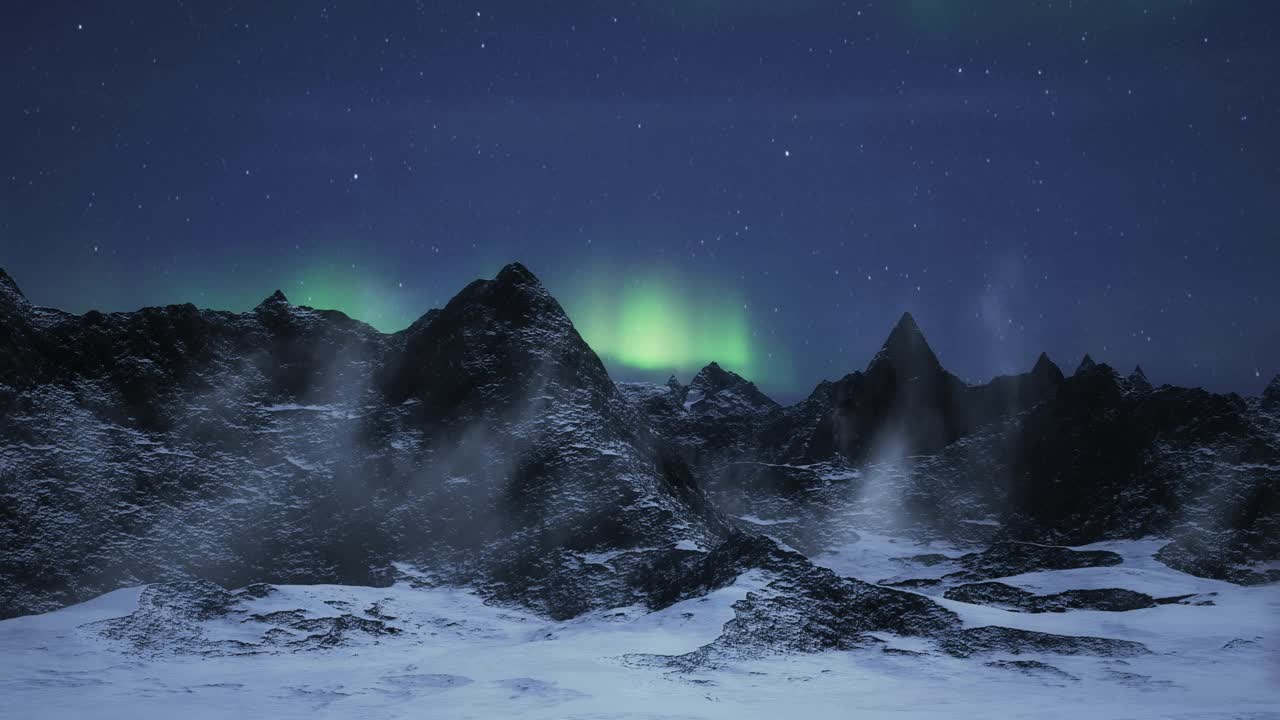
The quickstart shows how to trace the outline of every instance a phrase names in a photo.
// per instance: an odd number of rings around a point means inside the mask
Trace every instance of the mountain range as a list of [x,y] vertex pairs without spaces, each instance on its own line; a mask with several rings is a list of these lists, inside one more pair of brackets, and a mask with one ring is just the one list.
[[[1031,612],[1118,611],[1207,602],[1199,593],[1160,596],[1118,587],[1064,589],[1040,594],[1000,581],[1016,575],[1120,566],[1121,554],[1079,546],[1157,538],[1153,559],[1179,573],[1244,587],[1280,582],[1280,376],[1257,398],[1149,383],[1140,367],[1127,376],[1087,357],[1069,377],[1043,353],[1026,373],[971,386],[946,370],[912,316],[904,314],[865,369],[820,384],[800,403],[781,407],[747,380],[713,362],[685,384],[616,383],[544,285],[525,267],[512,263],[395,334],[384,334],[337,311],[294,305],[279,290],[246,314],[200,309],[188,304],[82,316],[32,305],[2,270],[0,279],[0,619],[46,613],[123,588],[146,586],[135,610],[100,627],[103,636],[144,652],[266,652],[279,646],[269,630],[234,647],[190,629],[214,618],[251,619],[244,607],[280,587],[319,584],[371,587],[469,588],[487,603],[563,622],[624,606],[654,612],[711,597],[749,576],[758,580],[714,639],[686,653],[631,657],[635,665],[685,671],[773,655],[878,647],[886,635],[916,638],[933,652],[958,659],[998,652],[1127,658],[1149,652],[1139,640],[966,623],[956,603]],[[404,631],[373,606],[317,625],[303,613],[267,623],[308,647]],[[885,565],[836,555],[892,536],[914,547],[951,547],[955,552],[906,554]]]

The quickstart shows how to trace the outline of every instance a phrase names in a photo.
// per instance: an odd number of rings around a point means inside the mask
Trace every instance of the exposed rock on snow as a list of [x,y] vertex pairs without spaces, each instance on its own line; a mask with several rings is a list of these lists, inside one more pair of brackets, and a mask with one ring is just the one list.
[[947,590],[944,596],[948,599],[975,604],[991,605],[1026,612],[1038,613],[1047,612],[1061,612],[1074,609],[1118,612],[1153,607],[1157,604],[1156,599],[1148,595],[1130,590],[1116,588],[1071,590],[1048,595],[1037,595],[1031,592],[997,582],[981,582],[961,585]]

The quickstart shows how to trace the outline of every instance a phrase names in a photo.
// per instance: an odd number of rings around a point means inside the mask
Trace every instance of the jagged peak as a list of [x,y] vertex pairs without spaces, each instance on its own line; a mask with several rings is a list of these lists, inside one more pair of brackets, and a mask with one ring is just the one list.
[[19,308],[25,309],[30,307],[30,303],[16,283],[1,267],[0,269],[0,297],[7,298],[15,306]]
[[569,322],[563,310],[534,274],[517,261],[503,267],[493,279],[478,279],[471,282],[451,299],[441,311],[441,317],[451,317],[478,303],[512,316],[530,316],[554,317],[558,322],[562,315],[565,323]]
[[714,395],[722,391],[729,390],[741,396],[754,406],[774,407],[778,404],[762,392],[752,382],[732,371],[724,369],[716,362],[711,362],[700,370],[690,382],[689,389],[698,393],[703,397]]
[[[575,367],[573,387],[588,390],[599,397],[612,397],[618,390],[598,356],[583,339],[564,310],[533,273],[520,263],[510,263],[501,268],[492,279],[474,279],[439,309],[428,312],[399,334],[401,344],[387,374],[388,392],[397,397],[413,396],[453,407],[462,397],[482,393],[485,387],[506,387],[498,396],[510,400],[531,389],[528,383],[549,377],[556,367]],[[478,381],[466,389],[442,390],[437,376],[456,373]],[[503,357],[505,363],[500,372],[489,370],[491,357]],[[562,382],[562,387],[567,393],[570,383]]]
[[665,384],[667,387],[677,391],[682,390],[684,386],[683,386],[673,373],[667,380]]
[[1152,385],[1147,378],[1140,364],[1135,367],[1133,372],[1127,378],[1131,385],[1142,390],[1150,390]]
[[692,382],[697,382],[700,378],[704,380],[729,376],[738,377],[737,375],[729,371],[724,370],[718,363],[713,361],[704,366],[694,377]]
[[494,279],[500,285],[522,285],[540,289],[543,287],[541,281],[525,266],[518,262],[512,262],[502,268]]
[[914,318],[910,312],[904,312],[899,319],[892,332],[919,336],[923,339],[923,334]]
[[914,371],[920,369],[922,365],[940,369],[941,365],[911,313],[905,311],[892,330],[879,351],[868,367],[868,370],[882,363],[910,366]]
[[261,302],[256,308],[261,309],[282,306],[286,306],[290,304],[288,299],[280,289],[276,289],[273,293]]
[[690,383],[690,387],[708,387],[713,391],[730,385],[749,384],[746,380],[735,373],[726,370],[713,361],[702,368],[693,378]]
[[1042,352],[1038,357],[1031,372],[1035,375],[1053,375],[1060,378],[1062,375],[1061,370],[1050,358],[1046,352]]
[[1087,352],[1074,373],[1077,375],[1087,372],[1096,368],[1097,364],[1091,357]]

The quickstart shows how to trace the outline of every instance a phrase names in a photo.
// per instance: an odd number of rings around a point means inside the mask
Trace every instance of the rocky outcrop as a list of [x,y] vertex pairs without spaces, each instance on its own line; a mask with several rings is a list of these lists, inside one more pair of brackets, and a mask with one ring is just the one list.
[[1137,642],[1094,637],[1068,636],[995,626],[987,626],[967,629],[948,636],[943,644],[948,653],[961,657],[996,652],[1017,655],[1028,653],[1052,653],[1062,655],[1090,655],[1114,658],[1132,657],[1151,653],[1145,646]]
[[948,599],[974,604],[989,605],[1029,613],[1062,612],[1069,610],[1090,610],[1120,612],[1155,607],[1157,603],[1156,599],[1146,594],[1119,588],[1072,590],[1046,595],[1040,595],[998,582],[984,582],[961,585],[947,590],[944,596]]
[[1048,546],[1022,542],[999,542],[981,552],[966,554],[951,562],[958,566],[966,581],[1009,576],[1040,571],[1112,566],[1121,564],[1122,558],[1115,553],[1107,551],[1079,551],[1064,547]]

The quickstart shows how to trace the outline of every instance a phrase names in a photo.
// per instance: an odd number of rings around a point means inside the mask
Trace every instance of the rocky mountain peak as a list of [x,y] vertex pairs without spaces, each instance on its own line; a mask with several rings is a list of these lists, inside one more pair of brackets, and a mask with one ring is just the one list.
[[904,312],[881,348],[868,367],[868,373],[878,367],[889,366],[908,376],[915,376],[927,371],[942,371],[941,364],[929,345],[917,323],[909,312]]
[[1097,368],[1097,363],[1093,360],[1089,354],[1085,354],[1081,362],[1075,371],[1075,375],[1079,375]]
[[512,263],[503,267],[492,280],[475,280],[454,297],[440,312],[435,320],[436,324],[476,313],[488,314],[505,323],[557,325],[571,330],[571,324],[558,302],[550,295],[537,277],[520,263]]
[[430,313],[405,331],[403,350],[389,361],[388,391],[397,396],[417,395],[439,405],[438,412],[473,396],[504,403],[516,402],[542,385],[562,391],[587,390],[597,403],[616,391],[600,359],[581,337],[558,302],[550,295],[535,275],[518,262],[505,266],[492,280],[474,280],[439,311]]
[[1152,390],[1152,385],[1147,378],[1140,364],[1138,364],[1128,378],[1129,382],[1137,389],[1142,390]]
[[1060,368],[1048,357],[1047,353],[1042,352],[1039,356],[1031,372],[1032,376],[1039,380],[1050,380],[1056,383],[1063,380],[1064,376]]
[[8,305],[20,310],[25,310],[30,308],[30,303],[17,285],[7,273],[2,269],[0,269],[0,307]]
[[273,308],[290,306],[290,302],[281,290],[277,289],[257,306],[258,310]]
[[499,285],[521,286],[539,290],[544,290],[541,282],[529,269],[519,262],[513,262],[503,267],[493,281]]
[[735,378],[741,382],[742,378],[733,373],[726,371],[713,361],[700,370],[694,377],[689,385],[696,385],[703,388],[714,389],[733,384]]
[[768,410],[778,407],[777,403],[765,395],[750,381],[731,371],[726,370],[713,361],[697,373],[689,385],[685,401],[686,407],[695,410],[704,410],[714,406],[730,407],[735,410]]

